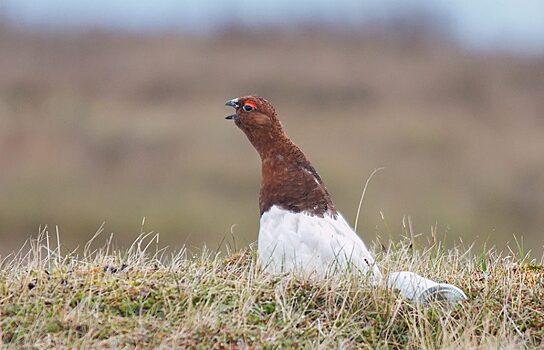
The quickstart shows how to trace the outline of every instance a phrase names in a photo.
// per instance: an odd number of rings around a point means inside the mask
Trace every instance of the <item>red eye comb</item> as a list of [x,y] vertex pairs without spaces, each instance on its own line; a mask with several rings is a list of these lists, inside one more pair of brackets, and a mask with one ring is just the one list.
[[249,100],[245,102],[244,105],[248,105],[252,107],[252,108],[256,108],[257,106],[255,102],[250,100]]

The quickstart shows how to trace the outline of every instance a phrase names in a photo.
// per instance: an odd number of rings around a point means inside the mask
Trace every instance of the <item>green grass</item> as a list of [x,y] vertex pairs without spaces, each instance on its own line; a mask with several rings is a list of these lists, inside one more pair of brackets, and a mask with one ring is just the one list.
[[361,277],[345,275],[320,282],[291,276],[270,276],[259,270],[254,249],[249,249],[220,255],[204,249],[195,255],[183,250],[174,254],[159,248],[157,236],[143,233],[127,251],[115,250],[109,240],[102,247],[94,249],[96,242],[89,242],[80,256],[63,250],[54,238],[44,233],[21,250],[1,260],[0,283],[1,340],[4,348],[192,348],[215,349],[262,348],[411,348],[415,349],[540,347],[544,346],[544,268],[519,256],[499,254],[492,250],[476,254],[467,249],[444,250],[439,243],[421,246],[412,238],[386,247],[376,243],[373,248],[384,272],[408,269],[439,281],[456,284],[468,294],[469,300],[454,306],[435,304],[425,307],[404,301],[396,291],[369,287]]

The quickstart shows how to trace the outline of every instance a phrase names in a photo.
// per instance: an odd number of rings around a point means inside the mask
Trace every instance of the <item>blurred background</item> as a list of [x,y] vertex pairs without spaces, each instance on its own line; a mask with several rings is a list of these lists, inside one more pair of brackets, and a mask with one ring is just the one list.
[[273,102],[287,130],[321,174],[342,214],[353,224],[363,183],[374,168],[385,167],[372,181],[364,203],[358,231],[366,241],[396,239],[403,233],[403,218],[410,216],[414,232],[430,238],[432,229],[449,244],[460,241],[502,248],[515,237],[523,237],[525,248],[540,258],[544,242],[544,4],[541,0],[513,1],[381,1],[209,1],[140,0],[136,1],[0,0],[0,255],[19,248],[26,239],[37,234],[40,226],[58,227],[62,241],[70,250],[83,245],[105,221],[105,236],[114,231],[117,247],[127,247],[139,233],[143,217],[147,219],[143,230],[160,232],[163,245],[219,248],[223,239],[242,247],[257,239],[260,160],[240,130],[223,118],[232,111],[223,105],[225,100],[247,94],[260,94]]

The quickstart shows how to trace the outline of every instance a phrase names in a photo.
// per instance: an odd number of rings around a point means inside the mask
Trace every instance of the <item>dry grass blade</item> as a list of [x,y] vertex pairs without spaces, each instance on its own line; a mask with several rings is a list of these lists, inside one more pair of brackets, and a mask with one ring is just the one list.
[[[187,254],[186,249],[168,256],[159,248],[157,234],[142,232],[128,251],[120,251],[111,247],[111,239],[105,238],[103,247],[91,249],[90,243],[82,256],[69,252],[61,256],[61,247],[47,247],[49,233],[43,228],[39,239],[28,243],[24,250],[0,262],[0,329],[3,346],[9,348],[191,348],[200,347],[213,349],[240,348],[395,348],[422,349],[455,348],[470,349],[508,347],[541,348],[544,344],[544,267],[519,256],[503,256],[492,249],[485,252],[487,264],[483,269],[480,256],[474,256],[461,247],[449,251],[432,246],[417,250],[412,247],[414,237],[409,237],[377,255],[377,260],[384,270],[412,270],[435,280],[457,284],[471,299],[454,307],[438,304],[423,307],[403,300],[392,290],[370,287],[362,277],[347,275],[321,281],[263,274],[257,264],[255,251],[250,249],[221,256],[206,249],[197,254]],[[93,245],[100,244],[95,236]]]

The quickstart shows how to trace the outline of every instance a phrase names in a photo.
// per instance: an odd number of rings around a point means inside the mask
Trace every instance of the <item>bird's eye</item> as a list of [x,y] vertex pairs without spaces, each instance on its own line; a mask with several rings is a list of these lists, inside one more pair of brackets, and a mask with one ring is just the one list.
[[243,107],[244,111],[249,112],[253,110],[255,108],[249,104],[245,104]]

